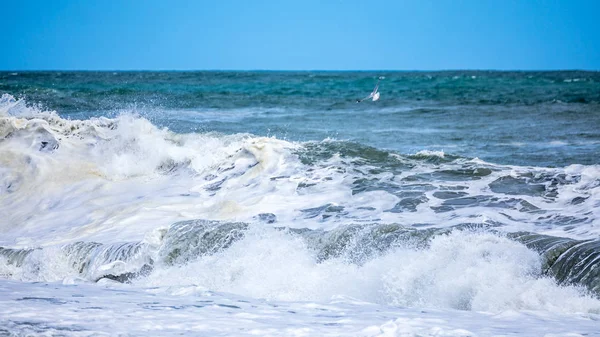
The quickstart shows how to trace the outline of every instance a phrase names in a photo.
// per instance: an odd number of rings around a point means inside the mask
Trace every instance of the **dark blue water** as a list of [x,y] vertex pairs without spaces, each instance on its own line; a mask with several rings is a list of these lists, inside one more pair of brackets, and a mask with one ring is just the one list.
[[[55,110],[62,116],[75,119],[84,119],[94,116],[112,116],[124,112],[134,112],[176,132],[192,132],[247,133],[272,136],[293,141],[322,140],[328,138],[353,142],[410,155],[422,150],[443,151],[447,154],[478,158],[496,163],[553,167],[574,164],[600,164],[600,73],[575,71],[540,72],[450,71],[446,72],[80,72],[50,72],[0,73],[0,92],[25,98],[28,103]],[[381,100],[356,103],[356,99],[366,97],[373,88],[379,76],[385,76],[380,85]]]

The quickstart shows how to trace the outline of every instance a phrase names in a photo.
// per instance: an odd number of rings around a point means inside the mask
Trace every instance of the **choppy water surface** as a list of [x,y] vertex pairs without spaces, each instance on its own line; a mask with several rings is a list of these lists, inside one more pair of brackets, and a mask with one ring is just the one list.
[[[401,72],[384,73],[346,72],[236,72],[48,73],[0,73],[0,279],[0,331],[7,334],[90,335],[147,335],[151,330],[164,335],[442,335],[465,336],[520,335],[595,335],[600,329],[600,74],[595,72]],[[378,76],[386,76],[380,86],[381,100],[355,103],[371,91]]]

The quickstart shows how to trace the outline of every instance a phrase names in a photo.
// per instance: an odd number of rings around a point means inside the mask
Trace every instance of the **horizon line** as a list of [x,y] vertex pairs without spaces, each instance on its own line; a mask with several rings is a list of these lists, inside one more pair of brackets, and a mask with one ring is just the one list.
[[459,68],[453,69],[407,69],[403,70],[399,69],[368,69],[364,70],[354,69],[7,69],[0,69],[0,72],[18,73],[19,72],[454,72],[458,71],[475,72],[475,71],[482,72],[488,71],[489,72],[600,72],[600,69],[581,69],[575,68],[553,69],[495,69],[491,68],[487,69],[481,68],[482,69],[475,68],[471,69],[465,68]]

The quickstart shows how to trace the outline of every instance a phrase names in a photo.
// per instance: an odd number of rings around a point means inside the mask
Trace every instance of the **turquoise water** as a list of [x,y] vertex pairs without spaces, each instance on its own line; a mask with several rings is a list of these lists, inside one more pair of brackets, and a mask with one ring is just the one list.
[[[0,73],[0,91],[56,111],[63,117],[84,119],[91,116],[114,115],[126,111],[138,113],[160,126],[165,126],[176,132],[213,131],[227,134],[244,133],[273,136],[294,141],[322,140],[327,138],[349,141],[406,154],[429,150],[505,164],[557,167],[572,164],[596,164],[600,162],[600,73],[575,71],[546,72],[449,71],[445,72],[124,72],[50,72]],[[378,76],[386,76],[380,85],[381,99],[376,102],[367,101],[357,104],[356,99],[364,97],[372,90]]]

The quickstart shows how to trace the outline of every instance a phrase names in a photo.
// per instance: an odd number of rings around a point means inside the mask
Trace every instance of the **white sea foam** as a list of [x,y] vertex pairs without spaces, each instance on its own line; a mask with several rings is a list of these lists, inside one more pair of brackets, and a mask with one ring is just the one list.
[[[435,238],[428,249],[399,248],[359,266],[337,258],[316,264],[313,254],[298,237],[284,232],[255,227],[245,238],[224,251],[181,266],[171,267],[162,266],[148,277],[139,279],[129,286],[104,279],[95,286],[73,275],[65,274],[62,283],[28,283],[0,282],[0,326],[13,332],[28,333],[60,333],[70,336],[88,335],[95,332],[136,335],[151,331],[163,335],[188,334],[283,335],[448,336],[491,336],[515,333],[526,336],[535,336],[550,333],[561,335],[575,334],[594,335],[600,315],[600,302],[574,287],[559,287],[550,279],[540,276],[539,256],[518,243],[489,233],[457,231]],[[51,281],[46,271],[59,269],[41,255],[34,258],[41,263],[31,269],[43,270],[41,281]],[[59,254],[44,254],[49,259]]]
[[414,155],[419,156],[436,156],[442,158],[446,157],[444,151],[437,151],[423,150],[418,152]]
[[[113,324],[110,331],[137,334],[155,328],[168,335],[186,330],[212,334],[331,335],[479,335],[508,334],[513,324],[527,336],[542,333],[593,333],[600,304],[577,287],[558,287],[553,280],[541,275],[539,255],[523,246],[496,234],[458,232],[434,238],[427,248],[398,247],[356,265],[340,257],[317,262],[315,254],[300,237],[274,229],[256,219],[257,214],[272,213],[276,226],[328,230],[349,224],[381,222],[428,227],[448,227],[465,223],[502,224],[499,231],[526,231],[578,238],[596,238],[600,232],[600,165],[573,165],[563,168],[500,166],[476,159],[458,158],[440,151],[421,151],[412,156],[367,150],[364,158],[353,149],[336,151],[339,142],[331,139],[314,143],[295,143],[268,137],[206,133],[178,134],[150,123],[147,119],[127,113],[111,119],[68,120],[5,94],[0,100],[0,235],[0,246],[10,248],[36,248],[19,267],[0,257],[0,277],[19,281],[62,282],[48,288],[43,285],[0,281],[3,300],[0,304],[0,326],[24,333],[35,333],[35,325],[20,324],[33,319],[42,332],[61,331],[59,320],[75,322],[85,331],[107,331],[80,311],[98,305],[100,314]],[[134,279],[132,285],[117,285],[102,276],[132,272],[157,254],[164,230],[177,221],[199,218],[253,223],[246,237],[222,251],[175,266],[157,263],[149,276]],[[101,248],[82,272],[75,268],[63,246],[77,241],[106,243],[142,242],[146,250],[134,259],[104,261]],[[216,297],[227,305],[244,296],[250,297],[239,313],[217,304],[194,309],[194,303]],[[118,288],[123,300],[102,298]],[[84,300],[73,302],[71,296],[81,291]],[[301,155],[312,146],[317,146],[317,154]],[[495,189],[491,187],[499,181],[507,182]],[[322,317],[323,311],[340,317]],[[96,287],[86,284],[101,278]],[[119,312],[128,314],[120,321]],[[157,302],[155,309],[146,303]],[[79,335],[75,329],[67,335]]]
[[[575,228],[544,224],[540,227],[535,213],[522,211],[520,206],[500,210],[473,203],[470,207],[456,207],[446,212],[437,211],[448,202],[435,196],[436,191],[451,188],[463,190],[470,196],[510,199],[510,195],[491,192],[489,184],[511,173],[515,178],[533,171],[557,175],[565,173],[575,176],[583,174],[572,170],[498,166],[475,159],[471,161],[455,161],[440,165],[415,162],[412,169],[394,174],[387,172],[366,177],[356,173],[370,170],[369,165],[356,169],[353,159],[334,156],[313,166],[303,164],[296,153],[304,145],[271,138],[236,135],[227,136],[207,133],[179,134],[154,126],[147,119],[125,114],[114,119],[98,118],[82,121],[62,119],[54,113],[27,107],[24,102],[5,95],[1,99],[0,135],[7,137],[0,144],[0,228],[6,233],[0,240],[0,245],[19,247],[47,246],[81,240],[95,240],[103,242],[138,240],[153,229],[167,226],[176,221],[195,218],[249,221],[259,213],[273,213],[283,226],[329,229],[355,221],[373,221],[428,224],[432,226],[451,226],[465,222],[492,221],[506,224],[506,231],[526,230],[584,238],[595,237],[600,232],[597,214],[598,192],[586,179],[557,187],[560,196],[555,200],[536,195],[518,195],[519,198],[551,216],[559,211],[562,217],[581,217],[582,212],[595,214]],[[356,194],[353,188],[359,179],[378,179],[382,182],[397,186],[410,185],[410,177],[432,175],[441,170],[462,170],[471,166],[473,171],[490,168],[491,174],[470,180],[429,181],[434,188],[423,192],[427,200],[416,205],[417,212],[386,212],[401,200],[398,196],[383,190],[372,190]],[[325,205],[334,205],[344,208],[341,213],[311,216],[302,210],[317,208]],[[416,156],[446,156],[442,151],[420,151]],[[577,207],[570,204],[577,196],[583,200]],[[586,170],[597,170],[597,166],[586,166]]]
[[581,289],[557,286],[553,280],[542,276],[539,255],[519,243],[488,233],[455,232],[434,238],[428,249],[398,248],[360,265],[347,262],[343,257],[319,262],[301,239],[279,231],[260,229],[252,232],[231,247],[217,254],[203,257],[186,265],[160,268],[148,277],[135,282],[142,287],[174,287],[199,286],[204,289],[240,294],[248,297],[282,301],[326,301],[339,296],[351,297],[364,301],[390,305],[498,312],[509,310],[542,310],[567,313],[582,312],[600,313],[600,301],[586,296]]
[[407,308],[379,305],[346,298],[338,298],[323,302],[299,301],[267,301],[223,293],[206,291],[187,296],[175,295],[162,289],[135,289],[125,286],[110,284],[95,286],[84,284],[63,285],[57,284],[1,282],[0,287],[0,327],[17,335],[28,335],[103,336],[114,335],[145,336],[149,334],[165,336],[229,335],[242,336],[487,336],[517,335],[522,336],[592,336],[597,333],[598,317],[593,314],[561,314],[537,311],[504,311],[500,313],[471,312],[447,309],[429,309]]
[[[248,220],[257,214],[266,212],[275,213],[283,221],[291,221],[302,216],[301,210],[339,201],[346,201],[350,207],[372,206],[380,210],[392,207],[396,198],[379,192],[366,193],[350,201],[351,191],[336,167],[328,167],[308,173],[293,152],[299,145],[275,139],[243,135],[225,136],[210,134],[176,134],[156,127],[143,118],[125,114],[113,119],[100,118],[83,121],[64,120],[52,113],[42,113],[21,107],[15,114],[15,107],[22,105],[19,101],[8,101],[10,117],[2,117],[1,135],[12,134],[0,143],[0,180],[3,186],[0,228],[12,234],[4,237],[0,244],[23,247],[64,243],[83,238],[103,241],[139,239],[140,235],[156,227],[163,227],[182,219],[199,218]],[[298,183],[309,183],[326,178],[326,183],[297,192]],[[220,185],[217,192],[209,190],[212,185]],[[39,236],[40,231],[47,231],[47,235]]]

